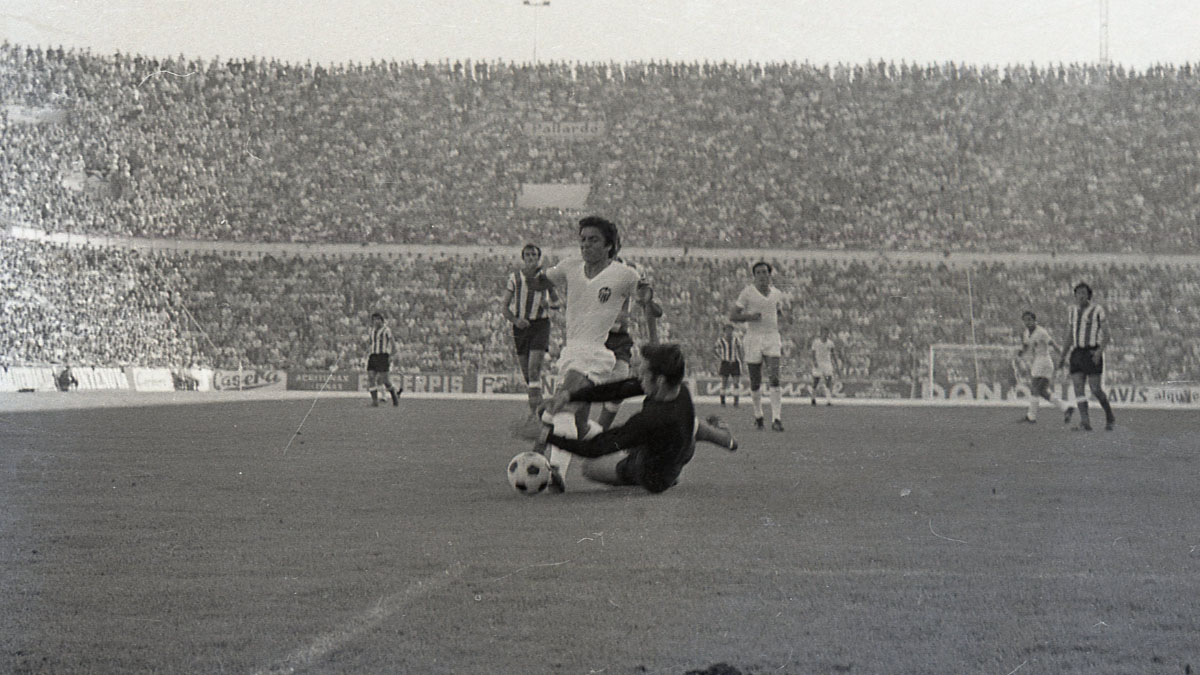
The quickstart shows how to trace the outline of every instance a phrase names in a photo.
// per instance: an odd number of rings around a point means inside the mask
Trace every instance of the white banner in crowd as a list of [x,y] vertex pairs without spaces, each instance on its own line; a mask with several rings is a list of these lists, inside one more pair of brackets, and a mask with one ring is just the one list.
[[15,392],[22,390],[51,391],[56,388],[55,379],[56,371],[50,367],[27,367],[15,366],[0,370],[0,391]]
[[121,368],[82,367],[72,369],[72,373],[78,382],[78,389],[83,390],[127,390],[131,387],[128,379]]
[[135,391],[144,392],[175,392],[174,380],[171,372],[168,368],[144,368],[134,367],[127,370],[129,381]]

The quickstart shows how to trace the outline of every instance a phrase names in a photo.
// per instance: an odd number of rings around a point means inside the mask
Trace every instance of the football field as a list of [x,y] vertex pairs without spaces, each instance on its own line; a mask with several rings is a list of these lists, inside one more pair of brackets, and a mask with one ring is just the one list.
[[1022,408],[785,406],[786,433],[753,430],[749,407],[698,406],[701,414],[721,412],[742,442],[736,454],[703,444],[675,487],[661,495],[589,484],[572,465],[566,495],[521,496],[506,484],[505,464],[529,443],[510,438],[507,426],[525,410],[519,401],[402,399],[400,408],[368,406],[365,395],[164,405],[58,407],[0,412],[0,673],[563,673],[619,675],[649,673],[987,673],[1186,673],[1200,670],[1200,426],[1194,412],[1117,408],[1117,431],[1073,432],[1046,406],[1037,425],[1017,424]]

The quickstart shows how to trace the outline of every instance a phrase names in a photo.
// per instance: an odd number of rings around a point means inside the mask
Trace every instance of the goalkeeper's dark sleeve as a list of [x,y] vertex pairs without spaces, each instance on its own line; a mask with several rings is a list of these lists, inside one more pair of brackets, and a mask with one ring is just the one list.
[[598,402],[617,401],[638,396],[645,395],[638,378],[629,378],[623,380],[585,387],[572,393],[570,398],[571,402]]
[[596,458],[631,448],[653,444],[662,422],[657,422],[647,414],[639,411],[628,419],[623,425],[604,431],[589,439],[582,440],[566,438],[552,433],[547,438],[547,443],[575,455],[588,458]]

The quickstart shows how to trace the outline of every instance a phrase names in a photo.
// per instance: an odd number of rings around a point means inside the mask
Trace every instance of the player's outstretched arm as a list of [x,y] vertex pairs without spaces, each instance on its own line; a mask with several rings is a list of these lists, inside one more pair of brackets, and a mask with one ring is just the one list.
[[570,394],[570,402],[586,402],[590,403],[597,402],[618,401],[646,394],[641,386],[640,382],[636,377],[623,380],[585,387]]
[[663,423],[652,418],[640,411],[632,416],[622,425],[611,428],[588,439],[582,440],[562,437],[552,433],[546,437],[546,442],[572,454],[588,458],[597,458],[630,448],[645,445],[658,436],[658,427]]

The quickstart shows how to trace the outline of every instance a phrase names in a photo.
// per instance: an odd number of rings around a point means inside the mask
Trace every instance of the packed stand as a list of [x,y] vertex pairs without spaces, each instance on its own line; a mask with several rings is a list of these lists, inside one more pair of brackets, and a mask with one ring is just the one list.
[[178,276],[172,281],[163,278],[157,262],[130,250],[114,248],[94,249],[0,238],[0,299],[0,366],[62,364],[117,366],[190,366],[197,352],[184,309],[177,304]]
[[[523,183],[575,183],[589,186],[586,208],[621,222],[628,237],[643,246],[1017,251],[1200,252],[1200,73],[1189,64],[1134,71],[1088,65],[995,67],[877,63],[862,65],[655,63],[548,64],[371,62],[327,66],[263,60],[209,61],[5,46],[0,47],[0,88],[7,92],[0,140],[0,219],[45,230],[208,240],[510,245],[537,238],[564,218],[556,209],[519,209],[514,203]],[[537,122],[581,124],[592,131],[562,134],[536,132]]]
[[[116,248],[83,249],[0,238],[0,264],[18,273],[5,279],[3,365],[68,362],[81,365],[198,365],[217,368],[264,367],[287,369],[361,368],[369,314],[383,311],[400,346],[392,361],[400,372],[513,372],[511,328],[498,311],[507,273],[516,268],[516,259],[491,255],[376,255],[261,258],[215,255],[148,254]],[[1071,286],[1089,279],[1110,315],[1113,335],[1106,380],[1112,384],[1200,380],[1200,307],[1190,300],[1200,295],[1200,266],[985,264],[957,267],[935,262],[893,263],[865,255],[852,261],[776,260],[775,283],[792,298],[783,325],[785,373],[804,379],[809,371],[808,344],[823,325],[831,328],[844,356],[842,377],[920,383],[930,344],[1019,344],[1021,311],[1032,309],[1056,338],[1064,341]],[[685,256],[633,259],[647,268],[665,312],[660,337],[683,344],[693,373],[716,371],[713,344],[739,291],[750,282],[750,258]],[[560,316],[552,337],[552,358],[562,344]]]

